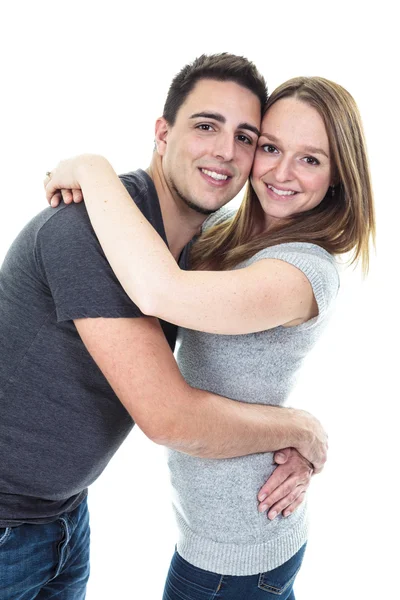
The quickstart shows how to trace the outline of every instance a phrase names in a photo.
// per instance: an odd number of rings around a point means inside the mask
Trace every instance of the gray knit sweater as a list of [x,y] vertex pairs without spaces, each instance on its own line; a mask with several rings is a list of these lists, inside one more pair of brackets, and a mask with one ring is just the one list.
[[[274,470],[273,453],[257,454],[239,458],[217,460],[196,458],[176,451],[167,451],[173,489],[173,503],[180,535],[177,548],[182,557],[199,568],[225,575],[251,575],[273,569],[290,559],[307,540],[306,508],[304,503],[291,516],[271,521],[257,510],[257,492]],[[306,355],[315,343],[325,325],[328,309],[337,294],[339,283],[338,273],[333,259],[326,251],[315,245],[306,243],[287,243],[264,249],[235,268],[241,268],[263,258],[280,259],[292,264],[305,273],[312,286],[319,310],[317,317],[301,325],[289,328],[277,327],[266,331],[243,335],[214,335],[181,328],[179,333],[180,345],[177,356],[181,372],[190,385],[237,400],[275,405],[284,404],[294,383],[295,375]],[[233,211],[222,209],[208,219],[204,227],[209,227],[233,215]]]

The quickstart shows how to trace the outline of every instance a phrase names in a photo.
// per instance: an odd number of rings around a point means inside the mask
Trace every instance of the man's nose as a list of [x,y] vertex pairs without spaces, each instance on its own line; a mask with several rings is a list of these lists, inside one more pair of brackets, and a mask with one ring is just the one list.
[[235,151],[235,139],[233,135],[226,133],[217,136],[215,142],[213,155],[217,158],[224,161],[230,161],[233,159]]

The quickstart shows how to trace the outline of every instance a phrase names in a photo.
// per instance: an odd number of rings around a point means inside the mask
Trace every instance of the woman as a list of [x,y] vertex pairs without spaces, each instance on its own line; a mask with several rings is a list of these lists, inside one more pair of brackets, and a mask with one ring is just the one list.
[[[52,174],[48,195],[70,183],[82,187],[91,221],[110,263],[128,294],[144,313],[154,315],[181,326],[181,344],[178,359],[182,373],[191,385],[238,399],[247,389],[247,402],[285,403],[299,365],[319,336],[340,284],[333,256],[353,252],[353,261],[361,259],[365,273],[368,269],[369,241],[374,235],[374,211],[366,151],[360,119],[354,100],[341,86],[321,78],[295,78],[281,85],[271,96],[267,104],[249,186],[243,203],[237,213],[224,209],[209,218],[191,252],[191,271],[181,271],[161,240],[128,197],[108,163],[100,157],[85,157],[62,163]],[[288,517],[269,520],[257,510],[256,493],[274,469],[271,455],[257,455],[225,460],[206,460],[170,451],[169,458],[180,538],[166,584],[164,600],[179,598],[265,599],[277,597],[294,600],[293,583],[304,553],[307,533],[304,505]],[[118,213],[118,227],[111,217]]]

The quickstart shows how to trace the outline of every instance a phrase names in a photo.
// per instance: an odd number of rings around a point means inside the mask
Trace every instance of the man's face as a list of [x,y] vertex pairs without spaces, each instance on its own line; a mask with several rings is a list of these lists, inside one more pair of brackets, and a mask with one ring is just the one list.
[[223,82],[207,79],[203,79],[198,82],[177,113],[175,124],[171,126],[163,119],[159,119],[156,130],[158,151],[162,158],[162,165],[164,176],[173,195],[198,212],[208,214],[215,211],[236,196],[245,183],[250,173],[258,138],[261,116],[260,102],[257,96],[249,90],[233,82]]

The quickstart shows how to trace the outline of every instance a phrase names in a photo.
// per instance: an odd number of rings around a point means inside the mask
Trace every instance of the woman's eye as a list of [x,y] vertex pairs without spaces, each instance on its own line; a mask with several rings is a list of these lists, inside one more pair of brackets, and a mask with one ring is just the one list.
[[307,156],[303,160],[307,163],[305,164],[314,165],[319,165],[320,163],[316,158]]
[[277,151],[276,147],[270,144],[264,144],[263,146],[262,144],[262,149],[267,153],[273,153],[277,152]]

